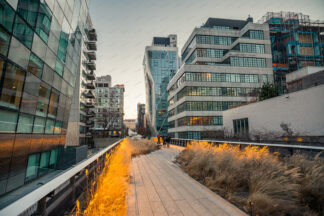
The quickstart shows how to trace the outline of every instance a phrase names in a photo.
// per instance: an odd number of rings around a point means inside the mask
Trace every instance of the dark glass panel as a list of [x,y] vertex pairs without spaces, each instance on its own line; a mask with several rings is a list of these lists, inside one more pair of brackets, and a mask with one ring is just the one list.
[[27,0],[29,1],[23,0],[19,0],[18,5],[17,12],[24,18],[27,23],[33,27],[35,27],[37,15],[39,3],[39,0]]
[[16,38],[20,41],[27,47],[31,50],[33,38],[34,33],[32,29],[18,16],[16,16],[14,28],[14,32],[13,33]]
[[55,118],[57,114],[58,102],[59,97],[59,93],[57,92],[52,90],[49,102],[48,114],[48,118],[49,117]]
[[52,15],[52,14],[46,3],[44,1],[40,3],[40,4],[38,16],[37,22],[36,31],[43,40],[47,43],[51,25]]
[[39,165],[40,154],[39,153],[35,154],[29,155],[28,160],[26,173],[25,180],[27,182],[37,177],[38,173]]
[[35,75],[36,76],[40,78],[41,78],[43,69],[43,66],[44,64],[42,60],[32,53],[31,53],[28,66],[28,71]]
[[43,116],[45,117],[47,113],[49,100],[50,96],[50,87],[46,86],[45,84],[41,84],[39,90],[39,96],[37,104],[36,115]]
[[15,13],[13,9],[4,1],[2,1],[4,0],[0,1],[0,24],[6,28],[9,32],[12,32],[12,28],[14,20]]
[[40,175],[44,174],[48,172],[48,169],[50,157],[50,151],[45,151],[47,152],[42,152],[41,155],[40,162],[39,171],[39,175]]
[[0,54],[5,55],[3,56],[7,56],[9,45],[10,39],[10,35],[5,32],[1,26],[0,28]]

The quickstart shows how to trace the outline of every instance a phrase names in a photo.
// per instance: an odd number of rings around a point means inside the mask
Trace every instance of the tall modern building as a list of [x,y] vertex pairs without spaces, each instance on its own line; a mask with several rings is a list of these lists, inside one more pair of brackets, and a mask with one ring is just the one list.
[[170,35],[167,37],[154,37],[153,40],[152,45],[145,48],[144,60],[143,61],[146,93],[146,106],[145,110],[146,114],[147,125],[152,135],[156,135],[159,133],[162,135],[167,135],[168,131],[168,104],[167,100],[168,96],[167,87],[169,81],[174,75],[178,67],[178,59],[177,55],[178,51],[177,44],[177,35]]
[[4,194],[17,188],[56,169],[60,146],[64,146],[76,77],[80,72],[81,52],[84,40],[89,35],[87,30],[89,17],[88,11],[89,1],[84,0],[68,1],[47,0],[43,1],[29,1],[21,0],[9,1],[1,0],[0,5],[0,36],[1,40],[0,47],[0,123],[0,194]]
[[105,76],[97,77],[96,80],[96,87],[95,91],[96,97],[96,101],[94,110],[95,114],[94,128],[93,129],[97,137],[98,136],[105,136],[103,135],[112,136],[117,136],[121,135],[123,126],[124,106],[124,85],[115,85],[113,88],[111,82],[111,78],[110,74]]
[[86,145],[91,146],[93,143],[93,139],[92,135],[91,130],[94,125],[94,115],[93,110],[95,103],[95,96],[94,92],[95,86],[94,79],[95,81],[95,77],[96,63],[95,65],[97,47],[96,46],[97,37],[96,32],[92,24],[91,18],[88,15],[87,22],[87,26],[86,30],[87,36],[83,38],[83,43],[81,43],[81,47],[80,70],[76,77],[76,82],[74,90],[72,99],[71,112],[69,119],[69,121],[66,139],[66,146],[73,146]]
[[143,133],[144,130],[144,124],[145,126],[144,122],[145,118],[144,119],[145,113],[145,104],[138,103],[137,106],[137,118],[136,127],[136,131],[142,130]]
[[185,44],[181,52],[182,65],[168,85],[169,116],[168,120],[169,124],[169,135],[176,138],[199,139],[209,138],[214,135],[217,131],[222,130],[223,122],[222,111],[234,106],[251,101],[256,99],[257,93],[260,87],[266,82],[273,82],[271,46],[269,35],[269,28],[267,24],[259,24],[253,23],[253,19],[249,17],[247,20],[236,20],[213,18],[209,18],[205,24],[199,28],[195,28]]
[[269,12],[258,22],[269,24],[270,32],[271,46],[273,58],[274,81],[281,87],[281,93],[286,90],[286,74],[300,69],[307,66],[324,66],[324,21],[312,21],[309,16],[301,13],[287,12]]

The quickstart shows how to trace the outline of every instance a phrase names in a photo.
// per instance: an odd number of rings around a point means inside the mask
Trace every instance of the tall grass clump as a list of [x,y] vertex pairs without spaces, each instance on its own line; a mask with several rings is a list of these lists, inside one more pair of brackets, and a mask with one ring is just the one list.
[[142,154],[146,154],[157,149],[156,143],[144,140],[132,140],[127,138],[122,141],[119,146],[114,149],[111,153],[106,155],[105,165],[102,172],[97,179],[96,185],[93,183],[90,187],[88,195],[88,202],[85,209],[80,209],[79,201],[76,202],[75,212],[74,215],[94,216],[107,215],[117,215],[119,216],[126,215],[126,197],[129,187],[129,180],[130,165],[132,156],[136,156]]
[[248,146],[241,150],[239,146],[235,146],[224,144],[217,146],[213,146],[209,143],[205,142],[193,142],[182,152],[178,156],[176,160],[188,174],[225,198],[253,215],[302,215],[306,213],[320,212],[323,201],[323,180],[324,168],[323,161],[317,157],[318,162],[313,162],[302,156],[295,156],[285,161],[280,160],[276,155],[269,152],[267,147]]

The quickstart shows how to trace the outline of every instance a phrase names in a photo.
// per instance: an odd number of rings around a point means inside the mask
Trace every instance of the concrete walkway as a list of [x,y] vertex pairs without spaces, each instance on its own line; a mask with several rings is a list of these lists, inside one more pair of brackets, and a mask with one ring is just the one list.
[[176,215],[186,215],[190,216],[199,215],[204,216],[215,215],[219,216],[236,215],[246,215],[246,214],[213,192],[190,177],[172,162],[174,158],[182,149],[179,147],[171,147],[168,149],[165,148],[147,155],[137,157],[132,160],[131,175],[131,189],[128,198],[128,208],[127,212],[129,216]]

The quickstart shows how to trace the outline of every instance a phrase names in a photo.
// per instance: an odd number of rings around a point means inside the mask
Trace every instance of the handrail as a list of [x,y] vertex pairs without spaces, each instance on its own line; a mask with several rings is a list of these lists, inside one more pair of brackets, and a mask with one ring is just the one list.
[[265,146],[275,147],[284,148],[303,149],[315,150],[319,150],[324,151],[324,146],[314,146],[296,145],[292,145],[276,143],[265,143],[247,142],[236,141],[222,140],[201,140],[189,139],[171,138],[171,140],[186,141],[202,141],[216,143],[226,143],[231,144],[246,145]]
[[107,147],[85,160],[67,170],[62,172],[58,176],[31,192],[19,199],[4,208],[0,210],[0,215],[10,216],[14,216],[19,215],[53,191],[74,176],[84,169],[98,158],[108,152],[122,141],[122,139]]

